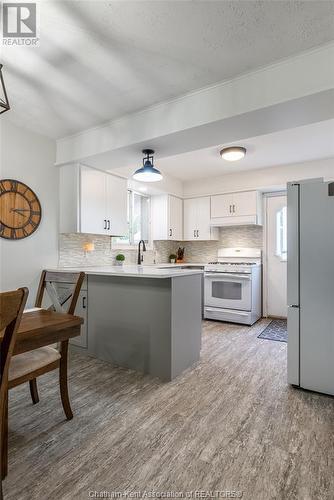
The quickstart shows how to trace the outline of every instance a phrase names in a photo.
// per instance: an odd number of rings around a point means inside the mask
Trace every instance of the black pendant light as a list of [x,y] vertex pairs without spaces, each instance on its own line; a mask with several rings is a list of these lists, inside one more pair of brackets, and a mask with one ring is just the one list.
[[133,179],[138,181],[145,182],[154,182],[162,180],[163,177],[159,170],[154,167],[153,162],[153,158],[154,150],[150,149],[145,149],[141,151],[145,156],[143,159],[143,166],[137,170],[133,175]]
[[5,86],[2,71],[3,66],[0,62],[0,82],[1,86],[0,91],[0,114],[4,113],[10,109],[10,107]]

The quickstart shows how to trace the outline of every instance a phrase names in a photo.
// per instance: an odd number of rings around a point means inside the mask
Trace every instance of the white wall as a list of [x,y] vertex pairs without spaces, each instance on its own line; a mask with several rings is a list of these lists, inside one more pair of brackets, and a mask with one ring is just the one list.
[[59,195],[58,174],[58,169],[54,166],[56,151],[55,141],[21,128],[11,123],[6,115],[2,115],[1,119],[0,140],[1,155],[0,168],[0,177],[17,179],[25,183],[32,188],[39,198],[42,208],[42,218],[40,226],[30,237],[15,241],[0,239],[0,290],[14,289],[21,286],[27,286],[30,292],[28,305],[32,305],[35,299],[37,286],[42,268],[50,266],[56,266],[58,262],[58,199]]
[[286,188],[286,182],[308,178],[323,177],[328,180],[334,179],[334,158],[323,160],[317,160],[303,163],[246,171],[225,175],[218,177],[209,177],[205,179],[190,181],[184,183],[183,188],[184,196],[189,197],[199,195],[205,195],[244,190],[261,189],[259,190],[267,191]]

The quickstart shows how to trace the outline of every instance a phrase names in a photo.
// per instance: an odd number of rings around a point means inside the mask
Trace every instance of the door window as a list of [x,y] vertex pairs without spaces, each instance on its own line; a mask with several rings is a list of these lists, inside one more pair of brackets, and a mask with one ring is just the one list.
[[287,260],[287,206],[283,206],[276,214],[276,255],[282,259],[280,260]]
[[229,300],[242,300],[242,284],[240,283],[225,281],[212,281],[212,297],[215,298]]

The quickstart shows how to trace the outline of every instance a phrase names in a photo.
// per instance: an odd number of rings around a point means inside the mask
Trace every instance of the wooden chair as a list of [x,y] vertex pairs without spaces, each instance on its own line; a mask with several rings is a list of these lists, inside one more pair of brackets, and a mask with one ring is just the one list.
[[[42,347],[13,357],[10,365],[8,387],[12,388],[27,382],[29,382],[32,400],[34,404],[39,403],[39,398],[37,386],[37,377],[48,372],[59,368],[59,379],[61,400],[65,415],[68,420],[72,419],[73,415],[70,404],[68,392],[67,370],[68,360],[68,340],[60,342],[60,350],[50,346]],[[74,314],[75,309],[85,273],[55,272],[43,271],[41,277],[36,299],[35,307],[41,308],[45,291],[47,292],[52,303],[49,309],[68,314]],[[69,289],[66,285],[66,291],[60,292],[57,289],[57,284],[71,284]]]
[[[6,447],[8,438],[6,429],[8,424],[8,380],[10,364],[16,339],[18,329],[26,302],[28,294],[28,288],[22,288],[15,291],[0,293],[0,331],[3,334],[0,349],[0,425],[0,442],[1,450]],[[0,469],[7,468],[7,464],[1,464]],[[0,497],[2,500],[2,483],[1,481]]]

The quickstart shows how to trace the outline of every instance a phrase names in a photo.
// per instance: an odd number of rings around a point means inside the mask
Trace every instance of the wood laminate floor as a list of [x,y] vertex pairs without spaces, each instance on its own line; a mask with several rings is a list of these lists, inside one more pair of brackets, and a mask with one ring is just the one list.
[[263,320],[251,328],[205,321],[201,360],[196,366],[171,383],[166,384],[126,369],[112,367],[106,363],[76,355],[71,360],[70,384],[75,418],[70,422],[64,421],[58,394],[57,373],[49,374],[39,379],[41,403],[31,406],[28,387],[21,386],[10,392],[10,413],[9,474],[4,483],[5,498],[19,500],[52,499],[69,500],[94,498],[95,491],[124,492],[193,492],[191,498],[209,495],[194,492],[198,489],[218,498],[226,498],[225,490],[243,492],[243,499],[334,499],[334,399],[294,389],[286,384],[286,344],[258,339],[257,335],[269,322]]

